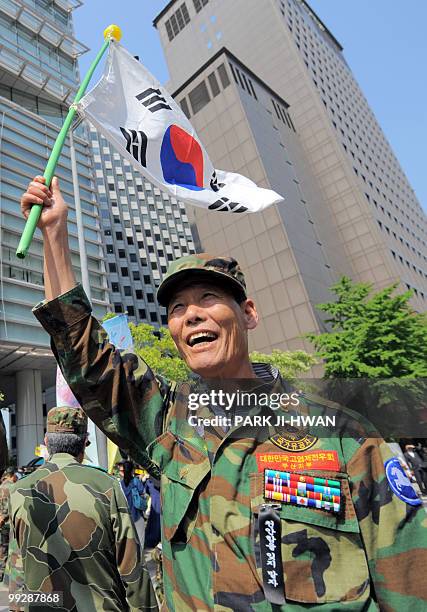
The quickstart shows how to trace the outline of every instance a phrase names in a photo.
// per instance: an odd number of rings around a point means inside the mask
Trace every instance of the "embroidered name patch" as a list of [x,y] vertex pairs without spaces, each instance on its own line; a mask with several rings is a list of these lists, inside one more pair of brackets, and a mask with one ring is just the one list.
[[270,504],[266,504],[260,507],[258,522],[260,541],[260,548],[264,593],[267,600],[276,605],[283,605],[286,603],[285,594],[284,576],[281,552],[281,520],[277,510],[280,509],[280,505]]
[[340,465],[337,451],[333,450],[324,450],[319,451],[312,451],[305,453],[292,454],[278,453],[257,453],[256,456],[258,471],[261,472],[265,469],[284,470],[323,470],[340,471]]
[[269,439],[277,446],[283,450],[295,452],[302,452],[312,447],[319,439],[315,436],[297,431],[294,432],[289,431],[272,435]]
[[341,481],[315,477],[304,475],[289,471],[279,471],[267,469],[264,472],[264,495],[265,499],[273,500],[293,505],[309,507],[325,510],[330,512],[339,513],[341,509]]
[[385,471],[388,482],[394,494],[402,501],[410,505],[417,506],[422,504],[422,500],[418,496],[414,488],[408,478],[398,458],[394,457],[385,462]]

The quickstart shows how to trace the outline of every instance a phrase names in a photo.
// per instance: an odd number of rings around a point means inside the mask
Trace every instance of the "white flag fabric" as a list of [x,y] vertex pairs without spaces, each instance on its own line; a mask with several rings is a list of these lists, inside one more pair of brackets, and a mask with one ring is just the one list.
[[204,148],[187,118],[174,100],[153,76],[126,49],[116,42],[111,42],[108,57],[102,78],[81,100],[76,106],[80,115],[89,120],[102,135],[150,181],[177,198],[191,204],[215,211],[238,212],[257,212],[273,204],[281,202],[283,198],[274,191],[258,187],[255,183],[239,174],[215,170]]

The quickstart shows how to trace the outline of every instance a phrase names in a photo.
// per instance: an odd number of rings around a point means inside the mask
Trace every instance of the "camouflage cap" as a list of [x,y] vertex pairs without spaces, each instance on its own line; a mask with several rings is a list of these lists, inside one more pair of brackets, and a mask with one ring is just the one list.
[[87,417],[81,408],[77,408],[66,406],[61,407],[55,407],[50,410],[47,415],[47,433],[71,433],[80,435],[88,433],[88,422]]
[[243,273],[238,263],[234,258],[222,256],[217,256],[204,253],[198,253],[182,257],[172,262],[157,291],[157,300],[163,306],[167,306],[174,293],[182,284],[185,279],[197,281],[210,280],[216,279],[222,285],[230,290],[239,302],[247,298],[246,285]]

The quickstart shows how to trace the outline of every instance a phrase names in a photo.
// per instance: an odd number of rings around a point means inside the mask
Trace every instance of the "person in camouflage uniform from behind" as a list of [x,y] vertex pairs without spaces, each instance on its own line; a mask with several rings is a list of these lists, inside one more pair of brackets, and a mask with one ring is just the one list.
[[[172,611],[265,612],[313,609],[330,612],[342,609],[349,612],[425,610],[427,602],[427,516],[414,492],[395,462],[387,445],[360,416],[304,395],[297,412],[310,415],[335,414],[339,422],[334,437],[319,437],[316,432],[280,426],[250,427],[191,424],[189,403],[191,392],[215,387],[215,380],[233,389],[233,379],[241,379],[243,387],[272,394],[290,390],[277,371],[264,364],[251,364],[248,352],[248,332],[256,327],[259,318],[253,301],[247,297],[243,274],[234,258],[204,254],[190,255],[172,263],[157,292],[158,303],[167,307],[169,329],[183,359],[196,376],[196,383],[176,384],[157,375],[137,355],[116,349],[91,313],[91,306],[81,286],[76,284],[67,252],[66,206],[55,181],[52,193],[38,178],[31,183],[21,202],[26,216],[33,202],[44,203],[41,223],[45,248],[46,301],[35,307],[34,314],[52,338],[52,348],[63,373],[84,410],[114,442],[161,481],[162,513],[162,551],[164,575],[165,609]],[[279,465],[307,481],[322,478],[339,486],[339,512],[298,505],[289,500],[269,504],[264,469]],[[267,510],[275,530],[271,542],[260,537],[261,516]],[[198,407],[197,417],[212,418],[218,407],[211,403]],[[267,545],[275,549],[275,586],[268,571],[272,560]],[[259,404],[246,413],[260,415]],[[394,477],[385,472],[392,465]]]
[[87,417],[80,408],[58,407],[50,410],[47,417],[47,431],[45,443],[51,455],[49,461],[12,487],[10,494],[10,512],[12,531],[18,547],[15,563],[19,563],[19,552],[22,558],[23,582],[18,584],[28,590],[47,593],[63,592],[63,605],[57,609],[69,612],[80,612],[157,610],[155,596],[147,571],[142,562],[141,550],[136,532],[128,512],[126,501],[117,480],[98,468],[82,464],[84,449],[87,444]]
[[10,530],[9,519],[9,504],[10,488],[17,480],[14,468],[11,467],[6,469],[1,480],[0,487],[0,583],[3,579],[8,558],[9,542],[9,534]]

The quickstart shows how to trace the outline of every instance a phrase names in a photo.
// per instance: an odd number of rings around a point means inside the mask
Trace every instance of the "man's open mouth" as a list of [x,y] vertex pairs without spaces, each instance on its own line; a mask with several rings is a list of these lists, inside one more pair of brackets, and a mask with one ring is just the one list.
[[198,332],[190,335],[186,343],[191,347],[205,343],[210,343],[214,341],[218,338],[217,334],[213,332],[207,332]]

